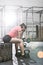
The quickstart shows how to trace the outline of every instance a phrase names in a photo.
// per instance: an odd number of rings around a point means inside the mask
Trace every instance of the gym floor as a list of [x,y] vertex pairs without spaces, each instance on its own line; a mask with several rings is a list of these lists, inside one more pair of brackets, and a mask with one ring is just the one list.
[[[19,65],[43,65],[43,64],[39,63],[28,62],[28,64],[22,63],[19,62]],[[12,61],[6,61],[8,62],[4,62],[0,63],[0,65],[13,65]],[[27,61],[26,60],[26,62],[27,62]]]
[[[21,59],[21,58],[18,58],[18,65],[43,65],[43,58],[41,60],[39,58],[38,59],[36,55],[39,50],[43,50],[43,47],[42,46],[43,46],[43,42],[40,42],[40,46],[39,46],[39,43],[35,42],[35,44],[37,43],[38,47],[33,50],[33,51],[31,51],[31,55],[30,56],[31,56],[31,59],[27,58],[24,59],[24,58]],[[2,63],[0,63],[0,65],[13,65],[12,61],[2,62]],[[34,45],[34,43],[32,45]],[[35,46],[36,46],[36,45]]]
[[13,65],[12,62],[13,61],[6,61],[8,62],[4,62],[0,63],[0,65]]

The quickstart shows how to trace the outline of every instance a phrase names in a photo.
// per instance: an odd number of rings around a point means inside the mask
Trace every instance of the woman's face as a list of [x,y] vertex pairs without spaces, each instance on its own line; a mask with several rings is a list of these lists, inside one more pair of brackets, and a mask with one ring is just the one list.
[[25,31],[25,27],[23,25],[22,31],[24,32]]

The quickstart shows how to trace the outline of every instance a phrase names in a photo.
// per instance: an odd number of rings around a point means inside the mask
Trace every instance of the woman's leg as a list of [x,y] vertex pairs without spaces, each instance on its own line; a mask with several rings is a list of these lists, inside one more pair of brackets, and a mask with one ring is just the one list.
[[21,39],[21,43],[19,44],[22,54],[23,56],[24,54],[24,44],[22,40]]
[[18,42],[22,53],[23,56],[24,54],[24,47],[23,40],[21,39],[16,38],[12,38],[10,42],[13,43],[17,44]]
[[17,54],[19,43],[16,44],[15,42],[15,46],[16,52]]

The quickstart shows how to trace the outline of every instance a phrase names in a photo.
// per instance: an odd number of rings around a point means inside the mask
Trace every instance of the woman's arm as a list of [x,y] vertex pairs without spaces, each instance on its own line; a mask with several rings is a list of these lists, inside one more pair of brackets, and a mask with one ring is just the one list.
[[18,31],[18,38],[20,38],[21,40],[23,33],[23,31]]

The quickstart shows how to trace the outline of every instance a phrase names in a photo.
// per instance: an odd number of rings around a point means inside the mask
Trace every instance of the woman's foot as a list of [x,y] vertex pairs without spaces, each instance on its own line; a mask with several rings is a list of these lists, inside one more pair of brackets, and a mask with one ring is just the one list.
[[25,54],[20,56],[22,57],[20,58],[25,58]]

